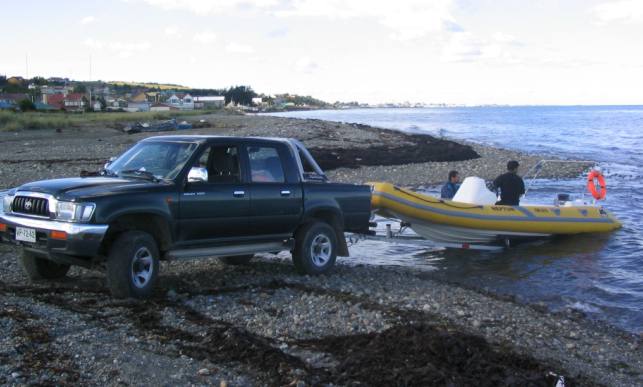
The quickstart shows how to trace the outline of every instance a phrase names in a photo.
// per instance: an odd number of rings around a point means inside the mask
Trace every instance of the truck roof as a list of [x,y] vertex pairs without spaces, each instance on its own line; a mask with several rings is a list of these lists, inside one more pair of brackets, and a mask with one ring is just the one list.
[[224,139],[238,141],[242,142],[263,141],[279,142],[287,145],[293,152],[303,178],[303,169],[302,158],[305,159],[315,172],[324,179],[326,179],[326,175],[306,148],[299,140],[292,138],[264,137],[223,136],[211,135],[166,135],[164,136],[155,136],[144,139],[141,141],[162,141],[185,142],[198,142],[202,143],[211,140]]
[[251,140],[272,141],[286,143],[291,143],[297,140],[289,138],[267,137],[255,137],[233,136],[209,135],[165,135],[161,136],[154,136],[143,139],[142,141],[169,141],[192,142],[197,142],[218,139],[223,139],[245,141]]

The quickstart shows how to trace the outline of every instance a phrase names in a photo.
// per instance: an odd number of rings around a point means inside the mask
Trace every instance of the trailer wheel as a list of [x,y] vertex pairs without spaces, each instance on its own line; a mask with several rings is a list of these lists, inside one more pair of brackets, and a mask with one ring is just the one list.
[[334,229],[326,223],[322,222],[313,222],[302,227],[297,233],[295,237],[295,247],[292,254],[293,262],[297,271],[302,274],[317,275],[322,274],[328,271],[334,266],[337,255],[337,238]]
[[253,253],[248,255],[234,256],[229,256],[221,257],[220,259],[224,264],[229,265],[236,266],[245,265],[249,264],[253,257],[254,257]]
[[23,250],[21,255],[20,262],[23,269],[31,281],[32,280],[55,279],[64,277],[70,269],[70,265],[60,264],[57,263],[44,258],[40,258],[31,252]]
[[119,236],[110,247],[107,263],[107,284],[112,295],[117,298],[146,298],[150,296],[157,281],[159,269],[159,253],[157,245],[153,237],[147,233],[140,231],[127,231]]

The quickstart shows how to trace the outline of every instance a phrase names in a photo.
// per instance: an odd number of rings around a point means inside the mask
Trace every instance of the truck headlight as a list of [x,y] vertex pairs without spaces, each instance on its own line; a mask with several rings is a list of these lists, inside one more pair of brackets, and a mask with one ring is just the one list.
[[56,207],[56,218],[57,220],[73,222],[74,221],[86,222],[90,220],[93,214],[95,207],[95,203],[78,203],[63,201],[58,201]]
[[6,193],[2,194],[0,194],[2,197],[2,203],[3,201],[2,208],[2,212],[7,213],[11,212],[11,207],[14,196]]

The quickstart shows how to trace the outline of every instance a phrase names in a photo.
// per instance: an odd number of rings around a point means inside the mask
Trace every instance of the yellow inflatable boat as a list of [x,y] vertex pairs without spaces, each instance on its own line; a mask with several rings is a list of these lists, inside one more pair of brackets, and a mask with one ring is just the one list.
[[515,239],[523,239],[545,237],[557,234],[567,234],[607,232],[620,228],[621,224],[612,214],[599,206],[586,203],[570,202],[557,205],[535,205],[511,206],[488,204],[474,204],[440,199],[401,188],[388,183],[369,183],[372,187],[372,208],[375,213],[383,217],[399,219],[404,222],[420,236],[448,246],[467,248],[469,244],[487,244]]

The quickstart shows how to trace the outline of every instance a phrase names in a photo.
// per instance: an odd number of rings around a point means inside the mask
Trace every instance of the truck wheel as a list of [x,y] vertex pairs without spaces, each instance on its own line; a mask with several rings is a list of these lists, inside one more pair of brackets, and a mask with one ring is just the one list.
[[107,261],[107,284],[113,296],[117,298],[145,298],[150,297],[157,280],[159,269],[159,252],[154,237],[142,231],[129,231],[122,234],[115,240],[110,249]]
[[229,265],[237,266],[242,265],[248,265],[254,256],[253,254],[249,254],[251,255],[231,256],[221,257],[220,259],[224,264]]
[[31,280],[55,279],[64,277],[70,269],[70,265],[60,264],[37,256],[29,251],[23,250],[20,261],[24,271]]
[[295,247],[293,251],[293,262],[298,272],[302,274],[317,275],[325,273],[332,268],[336,260],[337,252],[337,239],[334,229],[326,223],[320,222],[316,222],[305,225],[302,229],[297,232],[295,239]]

